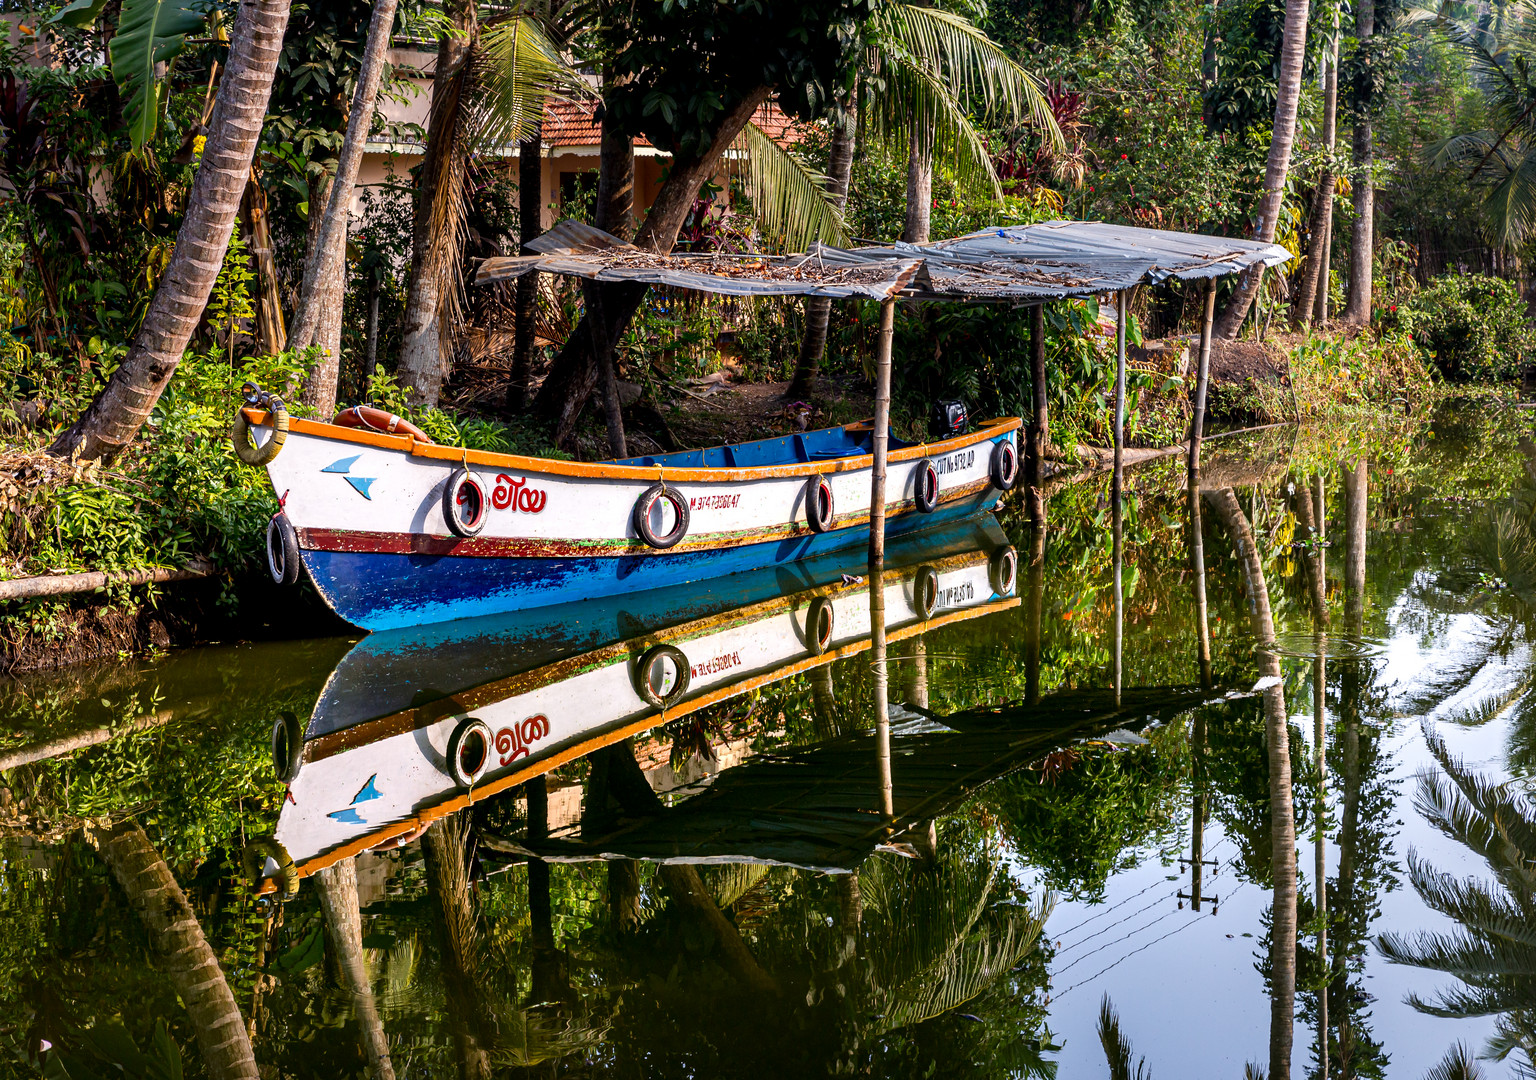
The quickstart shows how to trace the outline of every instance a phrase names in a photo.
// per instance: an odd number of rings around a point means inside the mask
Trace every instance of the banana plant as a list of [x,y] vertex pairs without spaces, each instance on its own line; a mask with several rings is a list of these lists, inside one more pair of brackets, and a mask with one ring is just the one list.
[[[162,79],[156,78],[156,65],[173,60],[184,48],[186,35],[202,29],[208,18],[207,0],[124,0],[109,51],[112,74],[125,103],[125,117],[132,147],[138,151],[154,138],[162,108],[164,88]],[[50,21],[74,27],[90,27],[101,15],[106,0],[74,0],[58,12]]]

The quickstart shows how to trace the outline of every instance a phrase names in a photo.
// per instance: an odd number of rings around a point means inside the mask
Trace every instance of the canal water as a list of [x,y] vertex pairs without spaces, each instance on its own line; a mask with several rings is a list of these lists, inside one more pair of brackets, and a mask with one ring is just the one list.
[[0,1058],[3,1075],[112,1076],[1058,1076],[1244,1077],[1246,1068],[1303,1077],[1422,1077],[1456,1044],[1515,1047],[1485,1075],[1512,1076],[1531,1046],[1530,945],[1519,934],[1532,906],[1529,783],[1536,760],[1536,451],[1523,416],[1478,405],[1356,429],[1284,429],[1210,442],[1195,498],[1180,459],[1127,472],[1050,487],[1040,528],[1029,491],[1013,492],[998,515],[896,544],[877,579],[852,556],[567,609],[378,635],[225,645],[11,679],[0,687]]

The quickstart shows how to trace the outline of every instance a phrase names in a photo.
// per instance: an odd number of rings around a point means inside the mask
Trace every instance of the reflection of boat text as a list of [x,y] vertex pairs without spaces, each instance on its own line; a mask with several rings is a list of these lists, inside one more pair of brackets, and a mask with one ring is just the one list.
[[533,743],[549,734],[550,726],[547,716],[540,714],[528,718],[516,725],[499,729],[496,733],[494,742],[495,748],[500,757],[500,765],[507,766],[513,761],[528,756]]
[[967,581],[959,584],[942,588],[937,593],[936,607],[941,608],[951,607],[974,600],[975,596],[975,587],[973,582]]
[[726,671],[741,664],[740,652],[739,650],[717,656],[709,660],[691,667],[690,677],[697,678]]

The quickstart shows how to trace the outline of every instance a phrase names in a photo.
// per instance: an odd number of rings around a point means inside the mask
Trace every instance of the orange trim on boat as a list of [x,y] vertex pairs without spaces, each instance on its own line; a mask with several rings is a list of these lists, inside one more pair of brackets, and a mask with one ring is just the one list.
[[[688,701],[676,711],[661,710],[574,745],[441,803],[295,866],[295,872],[302,878],[423,827],[480,801],[545,774],[573,760],[706,707],[846,657],[857,655],[871,648],[871,638],[866,638],[752,678],[717,688]],[[1019,607],[1021,599],[1013,597],[917,622],[886,634],[888,644],[956,622]],[[276,884],[269,877],[257,885],[256,893],[263,895],[276,892]]]
[[[470,464],[509,469],[525,473],[539,473],[593,479],[656,480],[658,466],[629,466],[538,458],[417,442],[408,436],[395,436],[311,420],[290,418],[289,433],[406,452],[413,456],[459,464]],[[873,455],[867,454],[814,462],[743,468],[664,468],[667,481],[739,481],[852,471],[872,467]],[[985,420],[975,432],[930,444],[923,444],[890,451],[888,461],[893,464],[933,456],[939,456],[986,442],[1020,429],[1024,421],[1016,417]],[[266,411],[249,408],[243,410],[249,423],[260,426],[268,423]],[[850,424],[844,430],[858,432],[870,430],[868,424]]]

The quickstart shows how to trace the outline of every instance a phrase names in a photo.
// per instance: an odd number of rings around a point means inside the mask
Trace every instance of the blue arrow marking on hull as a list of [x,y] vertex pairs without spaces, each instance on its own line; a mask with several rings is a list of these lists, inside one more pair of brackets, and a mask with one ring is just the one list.
[[330,465],[320,470],[323,473],[329,473],[344,474],[348,473],[351,467],[361,456],[360,454],[338,460]]
[[349,476],[344,477],[350,485],[367,499],[371,500],[371,495],[369,489],[376,478],[364,478]]

